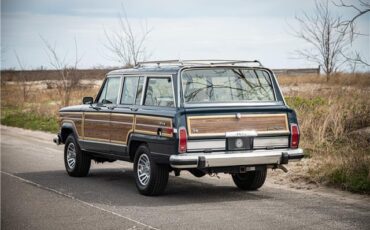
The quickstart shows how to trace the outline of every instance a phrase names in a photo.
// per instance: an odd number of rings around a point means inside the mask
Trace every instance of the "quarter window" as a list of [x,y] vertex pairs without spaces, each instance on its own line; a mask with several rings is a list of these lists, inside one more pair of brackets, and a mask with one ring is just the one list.
[[144,105],[153,106],[173,107],[174,105],[174,101],[172,85],[171,78],[167,77],[160,78],[156,77],[149,77],[148,80],[146,89],[146,93],[144,103]]
[[111,77],[106,80],[104,87],[101,93],[99,98],[98,103],[109,104],[116,104],[118,96],[118,94],[120,83],[120,78],[118,77]]

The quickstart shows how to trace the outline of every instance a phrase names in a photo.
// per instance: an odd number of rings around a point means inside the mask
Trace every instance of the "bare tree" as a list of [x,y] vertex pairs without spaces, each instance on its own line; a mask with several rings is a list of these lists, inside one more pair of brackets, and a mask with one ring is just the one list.
[[18,78],[17,84],[21,90],[22,102],[23,102],[27,101],[31,87],[29,80],[27,76],[24,72],[25,69],[21,60],[16,51],[14,49],[14,53],[18,64],[19,65],[20,71],[18,71],[18,75],[19,79]]
[[[338,1],[340,2],[334,2],[335,5],[339,7],[354,9],[355,13],[350,19],[346,19],[341,21],[338,26],[339,31],[343,33],[350,33],[351,43],[353,42],[357,34],[358,35],[365,35],[361,33],[356,30],[356,26],[355,25],[358,18],[370,12],[370,1],[366,1],[362,0],[352,1],[351,3],[345,2],[342,0]],[[363,65],[370,67],[370,63],[365,60],[359,53],[355,51],[354,54],[350,55],[350,56],[343,54],[343,55],[348,61],[353,62],[353,66],[358,64]]]
[[347,61],[341,54],[348,52],[348,48],[351,44],[350,39],[350,34],[347,32],[340,32],[336,29],[342,20],[341,17],[332,16],[330,9],[328,0],[316,1],[315,4],[314,14],[310,14],[304,11],[302,16],[296,16],[295,18],[299,25],[299,29],[293,30],[296,36],[310,45],[309,49],[305,49],[296,51],[299,57],[320,65],[325,73],[328,81],[331,74],[337,71],[339,67]]
[[106,43],[104,45],[107,50],[111,53],[111,57],[123,65],[129,67],[137,65],[138,62],[145,60],[147,55],[147,51],[145,47],[145,43],[147,39],[150,32],[148,28],[147,22],[142,23],[140,30],[137,30],[132,24],[128,18],[124,7],[122,5],[122,12],[124,13],[119,15],[119,30],[115,31],[108,32],[105,30]]
[[65,58],[61,58],[56,51],[56,45],[52,46],[46,39],[40,36],[45,46],[47,55],[49,60],[49,63],[54,69],[58,71],[58,75],[59,77],[55,84],[58,94],[61,100],[63,106],[68,106],[70,102],[71,96],[72,91],[79,85],[79,79],[76,74],[78,65],[81,59],[78,55],[77,43],[76,39],[74,40],[75,44],[75,50],[74,61],[72,65],[69,65]]

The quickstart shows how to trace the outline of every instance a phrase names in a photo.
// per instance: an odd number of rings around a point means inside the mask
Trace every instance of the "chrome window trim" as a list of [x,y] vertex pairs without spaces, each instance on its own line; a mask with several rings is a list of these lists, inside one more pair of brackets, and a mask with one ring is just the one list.
[[[177,82],[178,90],[178,106],[183,105],[182,106],[187,108],[196,107],[211,107],[234,106],[256,106],[277,105],[287,105],[283,96],[283,101],[277,100],[276,89],[274,82],[273,84],[273,79],[276,82],[280,93],[281,93],[280,87],[273,72],[270,69],[262,67],[256,67],[236,66],[232,66],[216,65],[214,66],[196,66],[188,67],[190,66],[183,67],[179,69],[177,74],[178,78],[178,84]],[[183,99],[183,95],[182,82],[182,74],[184,71],[189,69],[192,70],[212,68],[240,68],[258,70],[262,70],[268,73],[270,77],[272,85],[275,101],[255,102],[248,102],[240,103],[242,102],[234,103],[193,103],[195,104],[189,103],[185,103]],[[181,99],[183,103],[181,105]]]

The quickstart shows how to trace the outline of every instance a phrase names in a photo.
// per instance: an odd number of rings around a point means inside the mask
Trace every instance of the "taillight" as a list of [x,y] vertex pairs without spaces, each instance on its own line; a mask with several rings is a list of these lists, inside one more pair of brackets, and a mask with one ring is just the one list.
[[293,148],[298,148],[299,144],[299,129],[297,124],[291,124],[291,138],[290,147]]
[[180,127],[179,130],[179,153],[182,153],[186,152],[187,148],[187,133],[185,127]]

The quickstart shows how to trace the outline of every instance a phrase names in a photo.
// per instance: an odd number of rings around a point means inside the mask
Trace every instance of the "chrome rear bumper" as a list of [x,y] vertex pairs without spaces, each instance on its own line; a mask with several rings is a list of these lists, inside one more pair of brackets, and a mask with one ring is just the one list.
[[285,164],[289,161],[297,161],[303,158],[304,154],[302,149],[298,148],[299,149],[285,149],[263,150],[257,150],[238,152],[225,152],[203,153],[188,153],[176,155],[171,155],[170,159],[170,163],[171,167],[176,168],[204,168],[217,167],[259,165],[274,165]]

